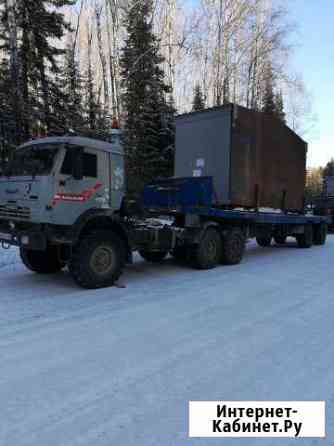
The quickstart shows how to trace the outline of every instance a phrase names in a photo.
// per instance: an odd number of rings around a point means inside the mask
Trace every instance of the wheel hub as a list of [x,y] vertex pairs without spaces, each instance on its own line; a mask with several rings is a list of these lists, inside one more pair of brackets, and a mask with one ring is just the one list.
[[216,258],[217,254],[217,247],[216,243],[212,240],[211,241],[207,243],[207,247],[206,251],[208,259],[212,260]]
[[92,269],[98,274],[105,274],[109,272],[112,268],[114,263],[114,253],[111,247],[105,246],[101,246],[96,248],[92,255],[90,264]]

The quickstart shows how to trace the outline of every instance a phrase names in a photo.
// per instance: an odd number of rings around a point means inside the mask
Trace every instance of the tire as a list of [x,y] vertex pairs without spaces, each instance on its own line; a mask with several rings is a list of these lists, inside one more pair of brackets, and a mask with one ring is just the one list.
[[234,265],[239,264],[242,260],[245,251],[246,241],[245,237],[242,231],[236,228],[229,231],[224,235],[223,240],[223,247],[222,252],[221,263],[228,265]]
[[222,251],[222,238],[219,232],[215,228],[209,227],[204,233],[198,245],[191,249],[189,253],[189,258],[194,268],[204,270],[213,268],[219,264],[221,259]]
[[298,244],[299,248],[306,249],[311,248],[313,244],[313,229],[312,225],[308,224],[310,225],[305,225],[303,234],[299,234],[296,236],[297,244]]
[[286,243],[287,237],[288,236],[282,235],[276,235],[278,236],[274,236],[274,240],[276,244],[280,245],[284,245]]
[[50,246],[44,251],[39,251],[31,250],[24,248],[20,247],[20,253],[21,259],[26,268],[33,272],[40,274],[50,274],[59,272],[65,265],[59,261],[56,248]]
[[268,237],[261,236],[263,237],[256,237],[257,244],[261,247],[270,247],[272,242],[272,237],[270,236],[266,236]]
[[163,251],[139,251],[139,255],[140,254],[142,258],[148,262],[154,263],[158,263],[165,259],[168,253],[169,252]]
[[74,248],[72,257],[69,263],[69,270],[75,282],[80,286],[87,289],[96,289],[111,286],[118,280],[122,273],[126,260],[124,242],[115,234],[110,231],[99,231],[89,234],[79,241],[78,245]]
[[316,245],[320,246],[325,245],[327,237],[328,229],[328,227],[326,223],[322,223],[320,224],[315,226],[314,229],[313,237],[314,239],[314,245]]

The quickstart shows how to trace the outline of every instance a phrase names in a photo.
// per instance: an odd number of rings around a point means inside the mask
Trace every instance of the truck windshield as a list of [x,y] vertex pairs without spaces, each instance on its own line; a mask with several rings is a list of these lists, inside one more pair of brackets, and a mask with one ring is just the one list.
[[53,166],[55,156],[61,146],[58,144],[35,144],[16,150],[13,155],[12,159],[5,168],[4,176],[30,176],[47,175],[50,173]]

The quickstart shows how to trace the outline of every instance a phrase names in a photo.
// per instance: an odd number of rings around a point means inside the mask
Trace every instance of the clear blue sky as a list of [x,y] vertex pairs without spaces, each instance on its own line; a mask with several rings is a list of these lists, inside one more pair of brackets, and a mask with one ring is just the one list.
[[317,121],[311,132],[304,137],[309,143],[308,166],[317,166],[326,164],[329,159],[334,156],[334,35],[334,0],[290,0],[288,6],[298,27],[298,46],[295,51],[294,58],[294,63],[297,70],[302,73],[306,85],[312,94],[314,111],[317,116]]

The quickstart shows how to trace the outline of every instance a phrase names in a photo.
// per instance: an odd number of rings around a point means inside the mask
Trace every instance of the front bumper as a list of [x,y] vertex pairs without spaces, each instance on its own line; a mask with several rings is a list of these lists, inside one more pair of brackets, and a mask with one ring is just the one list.
[[0,244],[3,246],[7,246],[9,245],[23,247],[27,249],[36,250],[46,250],[47,246],[47,238],[45,234],[41,232],[33,231],[6,231],[6,232],[2,229],[0,229]]

